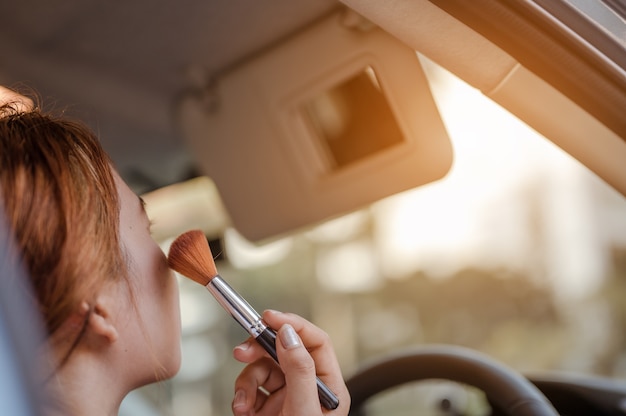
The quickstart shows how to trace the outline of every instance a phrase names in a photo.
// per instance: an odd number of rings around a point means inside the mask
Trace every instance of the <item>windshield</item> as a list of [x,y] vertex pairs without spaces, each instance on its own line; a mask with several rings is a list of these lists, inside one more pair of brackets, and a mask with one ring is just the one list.
[[[369,358],[407,346],[434,343],[456,344],[476,349],[523,372],[557,370],[626,378],[626,340],[623,335],[626,315],[626,199],[567,154],[461,80],[423,58],[432,90],[454,146],[455,158],[451,172],[441,181],[382,200],[361,210],[258,247],[246,241],[234,230],[229,230],[221,243],[225,257],[216,263],[220,273],[259,310],[270,308],[298,313],[314,321],[331,335],[346,376]],[[182,370],[174,380],[165,383],[172,401],[160,405],[174,409],[174,414],[229,414],[231,395],[230,384],[242,367],[232,359],[231,349],[245,338],[245,334],[196,283],[180,279],[184,330]],[[466,414],[486,414],[483,406],[469,402]],[[165,387],[148,386],[138,393],[149,397]],[[132,394],[124,404],[128,410],[134,405]],[[141,414],[136,408],[127,414]]]

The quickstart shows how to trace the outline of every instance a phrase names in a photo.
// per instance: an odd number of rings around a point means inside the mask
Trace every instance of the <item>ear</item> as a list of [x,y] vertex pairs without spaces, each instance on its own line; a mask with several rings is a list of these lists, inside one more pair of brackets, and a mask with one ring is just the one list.
[[110,314],[104,304],[97,301],[96,302],[90,314],[87,324],[87,328],[90,333],[101,337],[110,343],[114,343],[118,338],[118,332]]

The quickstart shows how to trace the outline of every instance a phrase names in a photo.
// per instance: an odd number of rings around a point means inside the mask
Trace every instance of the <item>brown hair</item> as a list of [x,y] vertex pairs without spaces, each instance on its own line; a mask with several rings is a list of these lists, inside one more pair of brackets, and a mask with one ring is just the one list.
[[[29,276],[48,336],[54,334],[84,300],[90,301],[104,284],[125,275],[125,264],[118,237],[119,203],[110,160],[93,133],[83,124],[43,113],[37,109],[23,113],[15,104],[5,104],[0,107],[0,209],[6,217],[23,264]],[[74,344],[80,340],[80,334]]]

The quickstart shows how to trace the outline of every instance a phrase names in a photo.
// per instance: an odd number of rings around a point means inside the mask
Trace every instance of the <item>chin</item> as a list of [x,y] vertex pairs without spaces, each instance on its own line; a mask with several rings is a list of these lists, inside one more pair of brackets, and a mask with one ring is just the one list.
[[163,361],[161,366],[159,366],[160,373],[157,381],[161,381],[169,379],[175,376],[179,371],[181,367],[181,351],[179,346],[172,354]]

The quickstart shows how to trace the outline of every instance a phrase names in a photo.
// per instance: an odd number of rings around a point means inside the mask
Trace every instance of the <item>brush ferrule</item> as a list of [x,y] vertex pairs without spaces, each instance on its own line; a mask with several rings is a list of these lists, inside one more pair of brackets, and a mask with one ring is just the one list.
[[240,295],[225,281],[218,274],[205,286],[209,291],[226,311],[230,313],[233,318],[251,335],[256,338],[265,330],[267,329],[267,325],[262,321],[261,317],[248,303],[244,298]]

